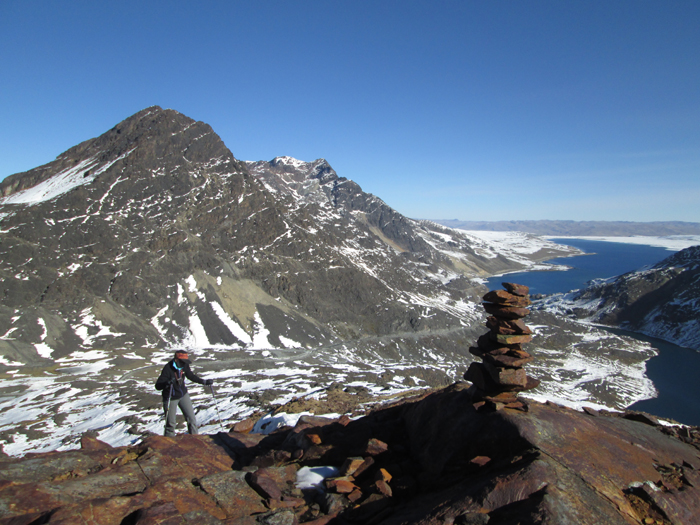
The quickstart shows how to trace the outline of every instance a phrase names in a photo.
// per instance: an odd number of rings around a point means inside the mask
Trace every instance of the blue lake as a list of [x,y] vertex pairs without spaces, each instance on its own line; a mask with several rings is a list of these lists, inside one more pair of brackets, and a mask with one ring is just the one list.
[[659,262],[675,253],[664,248],[622,243],[578,239],[559,238],[550,240],[558,243],[573,246],[585,252],[587,255],[554,259],[546,262],[573,267],[566,271],[543,271],[514,273],[488,279],[488,289],[499,289],[504,281],[512,282],[529,286],[531,294],[549,294],[583,288],[591,279],[612,277]]
[[[549,294],[583,288],[590,279],[611,277],[657,263],[674,253],[664,248],[600,241],[560,238],[553,241],[582,249],[587,255],[552,260],[548,262],[570,266],[572,270],[562,271],[544,271],[515,273],[489,279],[487,286],[491,289],[501,289],[501,282],[513,282],[529,286],[531,294]],[[697,372],[700,368],[700,353],[662,340],[618,329],[608,328],[610,332],[648,342],[659,351],[659,355],[647,361],[647,377],[652,380],[659,393],[657,398],[637,402],[628,408],[672,419],[685,424],[700,426],[700,384],[697,380]]]

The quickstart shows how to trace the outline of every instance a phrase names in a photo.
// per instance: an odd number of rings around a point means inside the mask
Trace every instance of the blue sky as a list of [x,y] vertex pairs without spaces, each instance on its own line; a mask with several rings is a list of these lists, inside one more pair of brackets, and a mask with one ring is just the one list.
[[649,1],[381,1],[284,1],[120,2],[0,0],[0,178],[47,163],[74,144],[99,135],[139,110],[152,105],[170,108],[211,125],[239,160],[268,160],[284,154],[308,161],[325,157],[341,176],[349,178],[411,218],[481,220],[569,219],[573,220],[700,221],[700,2]]

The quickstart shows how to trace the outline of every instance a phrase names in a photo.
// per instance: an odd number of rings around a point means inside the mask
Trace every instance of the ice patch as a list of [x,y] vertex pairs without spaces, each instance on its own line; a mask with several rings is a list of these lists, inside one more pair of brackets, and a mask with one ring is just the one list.
[[296,487],[300,489],[310,489],[314,488],[319,489],[323,489],[323,481],[327,478],[337,477],[340,473],[338,468],[331,466],[320,466],[316,467],[303,467],[297,472],[296,483]]

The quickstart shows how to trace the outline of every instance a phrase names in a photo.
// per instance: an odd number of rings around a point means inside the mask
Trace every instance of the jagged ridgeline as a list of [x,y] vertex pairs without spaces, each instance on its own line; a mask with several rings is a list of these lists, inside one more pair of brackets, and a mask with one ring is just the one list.
[[282,156],[270,162],[240,162],[210,127],[174,111],[151,106],[120,123],[102,135],[71,148],[49,164],[5,178],[0,187],[0,250],[3,291],[0,306],[0,353],[7,364],[41,364],[79,349],[132,349],[184,345],[190,347],[312,347],[365,336],[455,329],[473,325],[479,316],[474,307],[484,289],[469,278],[523,266],[498,255],[474,237],[433,224],[407,219],[348,179],[340,178],[324,159],[309,163]]

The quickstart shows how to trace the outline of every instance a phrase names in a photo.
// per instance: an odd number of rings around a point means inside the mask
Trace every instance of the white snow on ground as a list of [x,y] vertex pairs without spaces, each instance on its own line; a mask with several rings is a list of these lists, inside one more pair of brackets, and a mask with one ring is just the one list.
[[[575,345],[565,351],[547,352],[541,349],[532,350],[533,355],[546,355],[549,359],[545,367],[536,361],[527,366],[529,372],[540,377],[544,374],[552,377],[542,383],[534,392],[523,392],[522,396],[542,402],[549,400],[565,406],[580,409],[586,406],[597,409],[610,409],[621,410],[639,400],[654,398],[658,394],[652,381],[646,377],[646,363],[642,361],[633,365],[625,365],[606,355],[602,351],[600,356],[591,356],[590,352],[584,355],[577,349]],[[596,400],[596,394],[602,385],[606,389],[615,391],[621,402],[613,406],[605,406]],[[649,351],[648,345],[639,343],[639,352]],[[559,362],[554,366],[552,360]]]
[[567,251],[573,256],[583,254],[579,249],[552,242],[542,237],[522,232],[512,232],[457,230],[473,239],[476,244],[473,248],[478,255],[491,258],[502,256],[522,264],[525,268],[516,271],[538,270],[566,269],[565,266],[534,262],[531,257],[541,251],[545,253],[551,251],[560,253],[552,257],[563,257],[567,255],[560,252]]
[[471,236],[478,238],[489,243],[498,254],[506,255],[511,253],[530,254],[536,253],[542,249],[554,245],[549,241],[545,241],[543,237],[538,237],[524,232],[506,231],[486,231],[460,230]]
[[212,308],[222,322],[236,338],[246,344],[252,343],[252,339],[246,331],[226,313],[222,306],[217,302],[212,301],[210,304]]
[[19,362],[13,361],[5,356],[1,355],[0,356],[0,364],[7,366],[15,367],[16,366],[23,366],[23,363]]
[[679,251],[686,248],[700,244],[700,235],[674,235],[672,236],[631,236],[625,237],[603,236],[543,236],[547,239],[557,238],[568,239],[578,239],[598,241],[645,245],[665,248],[671,251]]
[[[118,333],[112,332],[110,327],[105,325],[93,315],[91,308],[86,308],[80,313],[81,323],[72,326],[75,334],[83,340],[83,345],[88,348],[93,346],[95,343],[97,338],[110,336],[113,337],[124,335],[123,333]],[[90,328],[98,330],[96,334],[90,335]]]
[[281,343],[287,348],[302,348],[303,346],[302,344],[289,338],[280,335],[278,337]]
[[296,487],[300,489],[312,489],[310,488],[320,489],[324,488],[322,484],[325,479],[331,477],[337,477],[340,473],[336,467],[328,466],[319,466],[317,467],[303,467],[297,472],[296,481]]
[[263,349],[272,347],[268,339],[270,332],[265,326],[261,318],[260,314],[256,311],[254,321],[255,319],[255,332],[253,338],[252,344],[253,348]]
[[44,358],[50,359],[53,349],[48,345],[44,343],[37,343],[34,345],[35,347],[38,355]]
[[306,412],[293,414],[281,413],[266,416],[257,421],[252,431],[253,433],[269,434],[276,430],[285,426],[295,426],[299,419],[304,415],[311,415],[311,412]]
[[[5,375],[0,393],[0,430],[11,436],[2,443],[6,453],[17,456],[27,452],[74,448],[79,446],[80,433],[90,429],[98,431],[101,439],[115,446],[130,445],[144,432],[163,433],[163,417],[159,394],[152,386],[162,367],[172,356],[172,350],[150,350],[139,359],[138,355],[128,355],[135,367],[115,373],[112,354],[97,350],[77,352],[56,361],[55,373],[29,378],[23,374]],[[389,396],[400,394],[421,385],[422,379],[413,379],[417,367],[446,373],[450,377],[460,378],[469,361],[456,355],[450,358],[427,347],[420,355],[401,355],[400,345],[395,349],[400,354],[394,359],[380,358],[375,352],[336,345],[327,349],[273,348],[265,336],[262,346],[255,348],[198,348],[193,351],[193,371],[201,377],[215,379],[214,392],[190,382],[190,392],[202,433],[214,434],[251,415],[258,408],[250,401],[265,393],[274,392],[269,404],[282,404],[299,397],[317,398],[323,394],[324,388],[334,382],[349,386],[367,388],[371,394]],[[553,379],[546,382],[529,396],[536,399],[548,399],[571,406],[599,406],[591,394],[597,388],[620,390],[625,405],[654,396],[653,385],[645,378],[643,364],[624,367],[605,354],[595,359],[574,350],[546,356],[560,363]],[[269,431],[279,426],[295,424],[301,414],[276,414],[260,421],[258,430]],[[145,396],[146,402],[137,398],[123,398],[120,393],[125,385]],[[137,435],[130,433],[129,417],[138,416]],[[26,439],[27,429],[39,433],[40,438]],[[530,365],[536,378],[540,375],[536,360]],[[261,319],[257,319],[259,333],[265,332]],[[377,377],[391,378],[378,385]],[[185,423],[179,416],[180,432]],[[82,381],[93,382],[88,388]],[[606,346],[601,336],[601,348]]]

